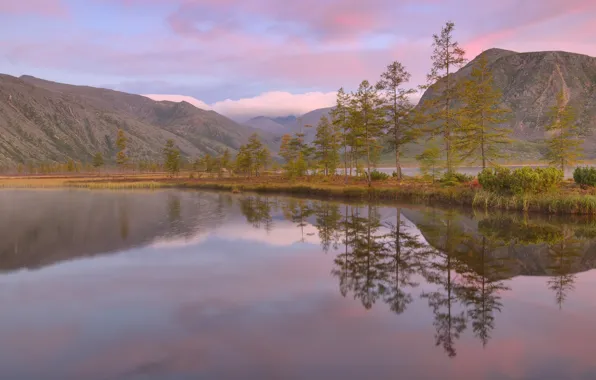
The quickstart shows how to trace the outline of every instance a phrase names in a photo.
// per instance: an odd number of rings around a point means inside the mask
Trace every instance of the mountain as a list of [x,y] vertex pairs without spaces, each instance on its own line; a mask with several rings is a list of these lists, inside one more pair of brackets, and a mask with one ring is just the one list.
[[[489,63],[489,67],[494,77],[495,86],[501,90],[503,106],[512,110],[512,118],[509,126],[513,128],[513,137],[519,142],[542,143],[546,135],[544,127],[549,123],[547,115],[550,107],[556,104],[557,95],[563,90],[570,104],[575,110],[578,124],[586,135],[586,151],[593,158],[596,145],[596,137],[593,132],[596,127],[596,58],[584,55],[559,51],[534,52],[522,53],[499,49],[491,49],[484,52],[450,77],[457,82],[470,78],[473,66],[481,56],[485,56]],[[420,104],[440,94],[444,85],[444,80],[430,87],[422,96]]]
[[273,119],[268,117],[263,116],[259,116],[251,119],[245,122],[244,124],[253,128],[261,130],[270,132],[276,134],[284,134],[288,128],[282,124],[277,122]]
[[[235,151],[256,129],[239,124],[213,111],[202,110],[186,102],[155,101],[143,96],[99,88],[71,85],[47,81],[29,76],[15,77],[0,74],[0,164],[7,165],[28,162],[77,160],[90,161],[92,156],[99,151],[110,161],[116,154],[115,140],[118,129],[123,129],[129,139],[128,148],[132,160],[146,158],[161,159],[163,147],[167,139],[173,139],[184,157],[195,157],[204,153],[214,154],[226,148]],[[263,139],[273,147],[273,136],[263,132]]]
[[333,107],[317,109],[298,117],[293,116],[279,117],[274,118],[262,116],[256,117],[246,122],[245,125],[258,129],[276,134],[280,136],[284,134],[294,134],[302,131],[305,135],[305,141],[309,142],[313,140],[316,133],[316,127],[321,117],[325,116],[329,117],[329,114]]

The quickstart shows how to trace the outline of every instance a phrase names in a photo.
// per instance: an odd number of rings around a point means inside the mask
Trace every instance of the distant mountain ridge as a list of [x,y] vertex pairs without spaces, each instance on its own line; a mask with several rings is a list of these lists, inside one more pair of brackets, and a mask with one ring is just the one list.
[[[0,74],[0,165],[11,165],[20,163],[50,161],[59,162],[71,159],[89,162],[96,152],[101,152],[109,162],[116,154],[115,140],[118,129],[123,129],[129,140],[128,153],[133,160],[144,159],[161,160],[163,147],[167,139],[173,139],[184,157],[192,158],[205,153],[216,154],[227,148],[234,152],[257,130],[237,123],[213,111],[202,110],[186,102],[155,101],[143,96],[87,86],[77,86],[48,81],[29,76],[15,77]],[[272,136],[265,132],[259,132],[267,143],[274,145]]]
[[328,118],[333,107],[329,107],[314,110],[300,116],[271,117],[261,116],[253,118],[246,122],[245,125],[258,129],[276,134],[280,136],[284,134],[293,134],[302,131],[305,135],[305,139],[308,143],[314,139],[315,131],[317,125],[322,116],[327,116]]

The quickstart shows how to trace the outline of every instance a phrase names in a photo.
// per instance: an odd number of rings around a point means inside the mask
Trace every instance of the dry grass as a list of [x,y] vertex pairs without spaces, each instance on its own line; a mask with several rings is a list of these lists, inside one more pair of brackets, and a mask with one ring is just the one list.
[[319,197],[330,199],[373,200],[395,200],[421,202],[425,203],[467,206],[488,210],[495,209],[545,213],[552,214],[583,214],[596,215],[596,193],[594,189],[583,190],[570,182],[564,182],[557,192],[530,196],[502,196],[480,190],[473,189],[466,185],[446,187],[428,182],[414,179],[399,181],[393,179],[373,183],[373,187],[368,187],[365,181],[351,177],[346,184],[344,177],[324,178],[312,177],[290,180],[277,176],[254,178],[218,178],[214,177],[197,179],[181,178],[169,178],[162,175],[122,175],[124,176],[95,177],[0,177],[0,188],[56,188],[65,187],[108,190],[176,188],[221,190],[235,192],[252,192],[286,194]]

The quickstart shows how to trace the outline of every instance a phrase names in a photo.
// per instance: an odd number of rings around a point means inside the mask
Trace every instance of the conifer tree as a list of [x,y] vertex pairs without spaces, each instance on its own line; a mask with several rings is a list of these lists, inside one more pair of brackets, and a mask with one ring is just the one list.
[[420,170],[423,176],[431,176],[434,184],[437,172],[437,168],[440,158],[440,150],[437,146],[433,144],[429,144],[423,152],[415,157],[420,162]]
[[564,92],[562,90],[557,97],[557,102],[551,109],[549,113],[551,123],[545,129],[553,134],[547,141],[548,149],[546,157],[550,164],[558,166],[564,172],[565,168],[573,165],[582,154],[582,150],[580,136],[580,131],[576,123],[574,110],[569,104]]
[[388,139],[395,151],[396,174],[398,179],[402,179],[402,172],[400,162],[400,157],[404,145],[412,141],[416,138],[416,131],[413,127],[413,120],[412,113],[414,107],[407,97],[417,91],[401,87],[410,80],[411,75],[400,62],[395,61],[389,65],[384,73],[382,73],[379,87],[383,92],[384,106],[387,117],[387,131]]
[[502,148],[510,142],[511,129],[502,126],[507,120],[508,111],[501,107],[502,94],[494,85],[493,75],[488,65],[488,61],[483,54],[473,67],[470,79],[462,83],[460,97],[463,106],[458,113],[458,131],[454,146],[460,158],[476,162],[480,160],[483,169],[497,158],[503,157]]
[[125,151],[127,147],[127,139],[122,129],[119,129],[116,141],[116,145],[119,150],[117,154],[116,160],[117,164],[121,166],[122,167],[128,162],[128,158]]
[[314,155],[320,166],[323,170],[323,174],[326,176],[335,174],[339,161],[339,144],[337,131],[326,116],[322,116],[317,127],[315,139],[313,142],[315,149]]
[[101,152],[98,152],[94,155],[92,165],[98,170],[98,174],[100,172],[101,168],[104,164],[104,161],[103,156]]
[[429,113],[430,122],[436,126],[432,131],[432,135],[439,135],[443,138],[447,172],[453,173],[455,166],[455,162],[453,142],[454,137],[453,133],[456,125],[453,104],[457,97],[456,92],[456,86],[453,79],[449,75],[466,63],[465,52],[458,42],[454,41],[453,34],[455,26],[454,22],[447,22],[441,31],[440,35],[433,35],[433,43],[432,66],[431,71],[427,76],[428,85],[424,87],[428,88],[436,84],[439,93],[435,98],[427,100],[423,106]]
[[366,159],[366,165],[367,169],[366,174],[368,185],[371,186],[371,167],[373,163],[372,156],[375,146],[379,144],[378,140],[381,136],[382,132],[383,116],[382,101],[379,95],[378,88],[372,85],[365,79],[360,85],[356,93],[352,94],[351,112],[354,123],[355,132],[363,147],[364,154]]
[[348,145],[350,133],[350,120],[349,115],[350,99],[349,95],[345,93],[344,88],[339,88],[337,95],[336,105],[330,113],[332,121],[332,123],[341,134],[341,142],[343,146],[344,176],[345,181],[347,182],[349,156],[348,149]]
[[221,158],[220,159],[220,168],[222,169],[229,170],[231,160],[231,156],[229,150],[226,148],[222,154]]
[[164,157],[164,167],[171,177],[178,174],[180,170],[180,151],[176,148],[173,139],[168,139],[165,146],[163,151]]

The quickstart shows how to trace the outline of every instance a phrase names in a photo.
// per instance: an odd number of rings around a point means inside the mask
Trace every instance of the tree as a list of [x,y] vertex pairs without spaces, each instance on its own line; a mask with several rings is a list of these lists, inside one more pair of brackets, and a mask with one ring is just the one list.
[[429,111],[429,117],[431,122],[437,124],[435,128],[431,131],[433,135],[436,134],[443,136],[447,172],[451,174],[454,170],[453,139],[453,132],[455,125],[455,116],[453,112],[453,103],[456,98],[456,87],[450,75],[454,69],[458,68],[464,65],[466,61],[464,56],[465,52],[457,42],[453,41],[452,34],[456,25],[452,22],[447,22],[441,31],[440,35],[433,35],[433,53],[431,58],[433,62],[431,71],[427,76],[428,84],[426,88],[436,85],[437,90],[440,90],[436,97],[425,101],[423,108]]
[[436,176],[436,171],[440,158],[440,150],[435,144],[431,144],[420,154],[416,156],[417,161],[419,161],[420,165],[420,169],[421,173],[425,176],[431,175],[433,183],[434,183]]
[[341,134],[341,139],[343,144],[344,172],[344,179],[347,183],[348,169],[348,146],[350,131],[349,115],[350,99],[349,95],[345,93],[344,88],[339,88],[337,95],[336,105],[330,113],[332,123]]
[[116,146],[117,146],[119,150],[117,154],[116,159],[117,164],[121,166],[122,167],[128,162],[128,158],[125,151],[127,147],[127,139],[122,129],[120,129],[119,128],[116,142]]
[[70,158],[67,162],[67,171],[70,172],[74,172],[76,171],[76,167],[75,162],[71,159]]
[[339,144],[337,131],[326,116],[322,116],[318,124],[315,139],[313,143],[315,147],[314,154],[315,158],[323,170],[324,175],[327,176],[331,174],[335,174],[339,161]]
[[222,169],[229,170],[231,161],[231,156],[229,150],[226,148],[222,154],[222,155],[220,158],[220,168]]
[[246,144],[248,154],[250,155],[250,166],[249,170],[255,174],[255,176],[259,176],[261,169],[265,167],[270,156],[270,152],[260,141],[257,133],[255,133],[250,136],[247,146]]
[[412,128],[414,124],[412,116],[413,106],[407,97],[417,91],[413,89],[405,89],[401,87],[410,80],[411,75],[400,62],[395,61],[389,65],[384,73],[382,73],[379,87],[383,92],[384,107],[387,117],[387,129],[389,140],[395,151],[396,174],[398,179],[402,179],[402,172],[400,162],[400,156],[402,152],[402,147],[416,138],[416,130]]
[[165,146],[163,150],[164,158],[164,166],[169,175],[173,176],[178,174],[180,170],[180,152],[175,145],[173,139],[168,139]]
[[99,172],[101,168],[104,164],[104,161],[103,156],[101,152],[98,152],[94,155],[92,164],[98,171]]
[[242,145],[239,149],[236,157],[235,168],[237,172],[245,174],[250,177],[252,169],[252,161],[251,156],[248,150],[247,145]]
[[363,146],[365,153],[367,169],[367,182],[370,187],[372,183],[370,175],[372,163],[371,156],[381,134],[382,130],[382,101],[379,95],[378,88],[372,85],[365,79],[360,85],[356,93],[352,94],[351,111],[355,126],[357,135]]
[[483,169],[497,158],[503,157],[502,147],[510,142],[509,136],[513,130],[501,126],[507,121],[508,111],[500,107],[502,96],[501,92],[494,86],[493,76],[488,65],[488,61],[483,54],[477,61],[472,70],[471,78],[462,84],[461,99],[464,105],[459,112],[459,122],[457,138],[454,145],[461,159],[468,159],[472,162],[481,161]]
[[546,131],[552,132],[552,136],[547,140],[548,148],[546,157],[550,163],[557,166],[564,172],[565,168],[573,165],[582,154],[581,140],[579,139],[580,131],[575,121],[575,113],[569,104],[564,92],[562,90],[557,97],[557,102],[551,109],[549,113],[551,120],[551,124],[545,127]]

